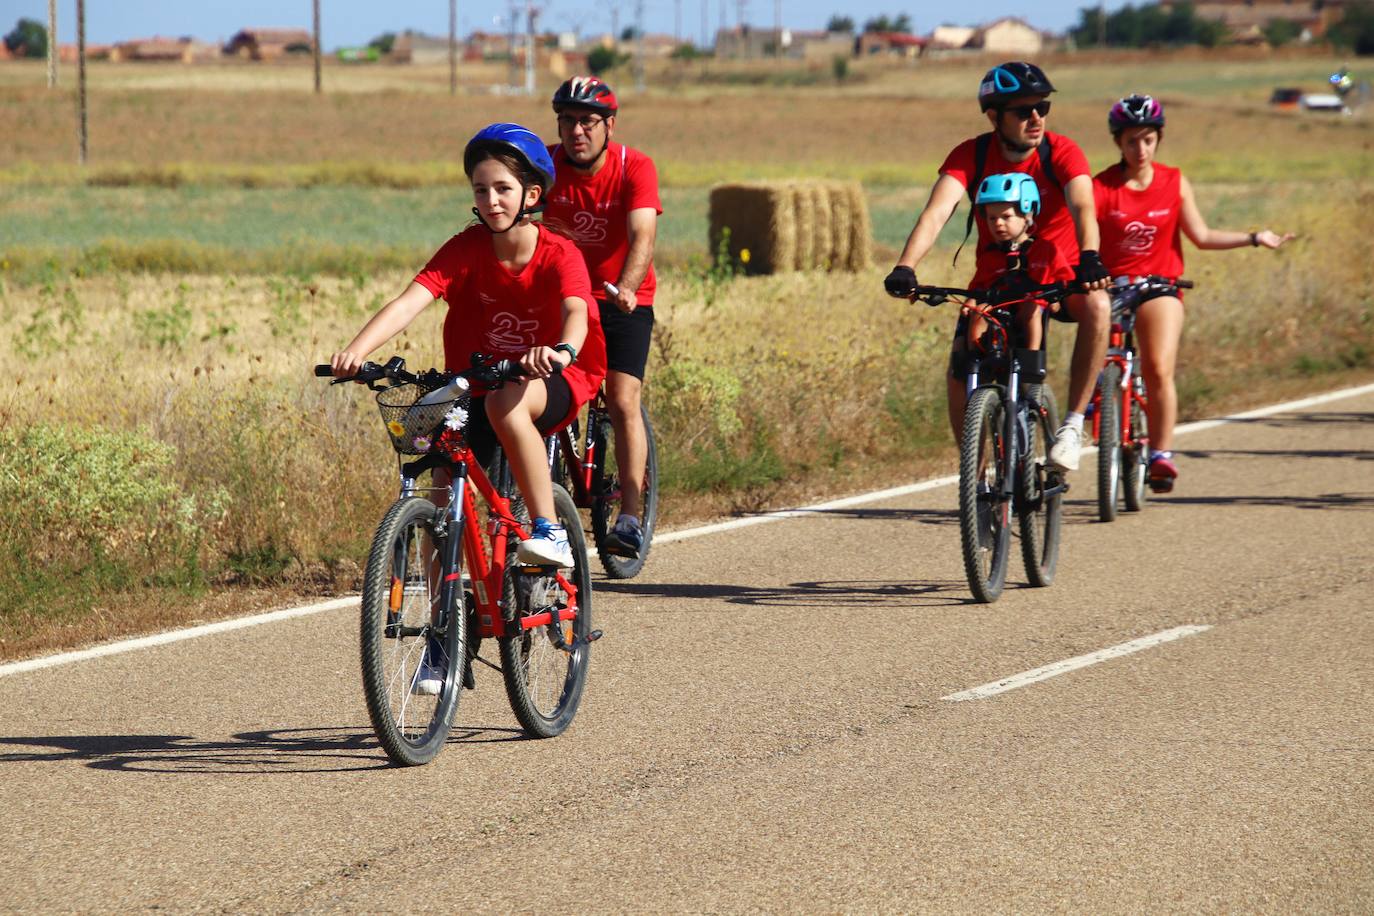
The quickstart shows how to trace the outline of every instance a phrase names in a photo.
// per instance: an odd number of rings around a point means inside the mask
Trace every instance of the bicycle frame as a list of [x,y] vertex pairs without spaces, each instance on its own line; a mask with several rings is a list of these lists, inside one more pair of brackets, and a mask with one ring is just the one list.
[[[571,492],[575,505],[583,509],[591,508],[594,500],[592,489],[597,458],[594,431],[600,419],[608,413],[605,400],[604,389],[599,389],[589,405],[585,427],[577,432],[575,421],[558,432],[556,437],[550,437],[548,444],[549,462],[553,466],[559,449],[570,462],[568,478],[571,485]],[[582,449],[575,448],[574,435],[580,435]]]
[[[522,617],[506,619],[501,604],[511,534],[524,541],[529,536],[512,514],[509,501],[497,491],[468,446],[464,445],[443,462],[416,461],[402,469],[402,496],[416,495],[415,477],[427,467],[437,463],[447,465],[452,473],[448,505],[445,510],[445,532],[460,532],[460,536],[443,538],[444,568],[452,570],[440,584],[440,607],[465,609],[457,592],[462,588],[458,551],[463,550],[472,584],[476,609],[476,634],[482,638],[512,636],[531,629],[553,623],[555,612],[560,623],[577,619],[577,587],[559,571],[554,576],[569,598],[568,605],[552,605]],[[475,491],[486,501],[490,512],[490,553],[479,526]],[[561,649],[572,649],[560,626],[550,628],[554,644]]]

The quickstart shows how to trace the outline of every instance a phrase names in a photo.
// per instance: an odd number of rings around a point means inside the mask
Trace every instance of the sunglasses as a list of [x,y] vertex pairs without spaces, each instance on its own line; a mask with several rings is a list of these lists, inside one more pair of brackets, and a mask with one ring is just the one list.
[[1013,114],[1021,120],[1025,121],[1030,119],[1033,114],[1037,114],[1042,118],[1047,116],[1051,108],[1051,102],[1047,99],[1031,105],[1005,106],[1002,110]]

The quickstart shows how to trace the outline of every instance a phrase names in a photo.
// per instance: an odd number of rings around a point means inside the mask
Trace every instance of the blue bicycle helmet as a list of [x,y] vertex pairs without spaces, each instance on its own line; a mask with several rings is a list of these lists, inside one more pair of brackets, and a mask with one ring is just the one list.
[[980,83],[978,95],[981,110],[985,111],[1002,105],[1016,97],[1030,95],[1048,95],[1056,90],[1039,66],[1026,62],[1014,61],[1000,64],[987,72]]
[[975,206],[996,203],[1010,203],[1018,205],[1019,212],[1024,215],[1039,215],[1041,203],[1039,190],[1033,178],[1027,173],[1005,173],[988,176],[981,183],[975,196]]
[[493,151],[513,154],[542,178],[540,185],[545,193],[555,181],[555,169],[553,161],[544,143],[533,131],[515,123],[496,123],[483,128],[468,141],[464,154],[465,173],[470,177],[482,153]]

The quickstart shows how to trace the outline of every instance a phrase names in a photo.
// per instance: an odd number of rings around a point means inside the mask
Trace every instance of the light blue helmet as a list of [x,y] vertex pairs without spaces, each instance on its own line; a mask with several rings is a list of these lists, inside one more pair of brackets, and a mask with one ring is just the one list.
[[975,196],[975,206],[994,203],[1008,203],[1017,204],[1020,214],[1039,215],[1041,203],[1039,190],[1031,175],[1024,173],[1005,173],[988,176],[981,183]]

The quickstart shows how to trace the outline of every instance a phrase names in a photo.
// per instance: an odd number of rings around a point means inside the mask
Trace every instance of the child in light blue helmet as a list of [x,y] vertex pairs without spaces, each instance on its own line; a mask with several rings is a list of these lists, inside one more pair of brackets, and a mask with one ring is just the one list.
[[[976,191],[975,203],[987,225],[991,237],[990,246],[1006,254],[1005,265],[999,269],[989,287],[990,296],[1004,301],[1016,297],[1021,290],[1051,282],[1059,263],[1056,247],[1037,242],[1033,235],[1036,217],[1040,211],[1040,194],[1033,177],[1025,173],[1005,173],[987,176]],[[1015,315],[1027,349],[1040,349],[1043,339],[1043,322],[1040,318],[1042,304],[1033,300],[1017,306]],[[968,327],[968,340],[976,340],[981,333],[983,319],[975,314]]]

